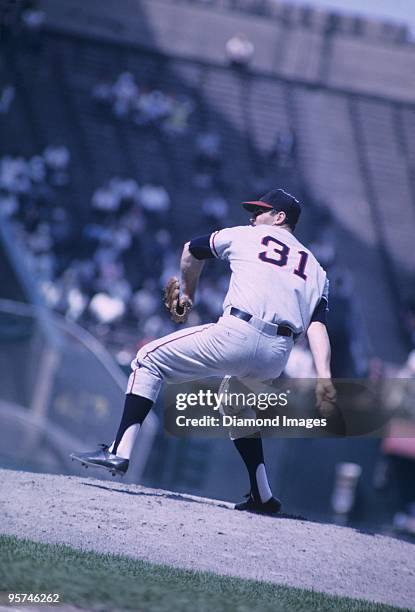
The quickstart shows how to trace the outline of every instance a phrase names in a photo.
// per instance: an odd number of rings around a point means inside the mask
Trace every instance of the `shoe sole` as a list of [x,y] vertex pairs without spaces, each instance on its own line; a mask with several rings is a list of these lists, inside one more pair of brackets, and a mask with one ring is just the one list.
[[100,468],[104,469],[108,471],[113,475],[111,476],[124,476],[126,472],[119,470],[115,468],[110,468],[106,466],[87,461],[76,456],[71,454],[70,457],[72,461],[77,461],[81,463],[81,465],[87,469],[89,465],[90,466],[96,468]]
[[235,508],[236,511],[241,512],[247,512],[264,516],[276,516],[280,514],[281,510],[271,512],[267,511],[256,510],[250,509],[245,509]]
[[247,512],[264,515],[274,516],[280,514],[282,509],[282,504],[281,504],[278,510],[270,511],[258,509],[250,508],[238,508],[235,504],[234,510],[238,511],[239,512]]

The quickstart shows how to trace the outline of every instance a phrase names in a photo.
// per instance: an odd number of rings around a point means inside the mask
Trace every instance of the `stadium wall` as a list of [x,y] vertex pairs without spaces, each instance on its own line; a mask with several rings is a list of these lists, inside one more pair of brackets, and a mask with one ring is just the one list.
[[86,4],[80,0],[63,0],[57,3],[52,0],[42,0],[41,5],[46,13],[46,26],[55,31],[99,38],[120,44],[137,45],[172,55],[225,65],[227,61],[225,46],[227,39],[241,31],[254,42],[255,52],[252,62],[253,71],[304,81],[312,85],[324,85],[337,90],[345,90],[352,93],[368,94],[408,103],[415,103],[415,45],[389,36],[387,25],[361,21],[366,26],[359,29],[346,27],[350,20],[319,11],[312,12],[308,21],[298,19],[298,12],[292,11],[285,19],[223,10],[162,0],[125,0],[121,14],[116,0],[108,0],[104,3],[92,0]]

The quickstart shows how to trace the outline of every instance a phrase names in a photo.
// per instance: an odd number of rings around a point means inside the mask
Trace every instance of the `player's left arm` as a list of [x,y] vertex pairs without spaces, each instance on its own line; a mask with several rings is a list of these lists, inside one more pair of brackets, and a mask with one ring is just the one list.
[[315,392],[316,396],[316,405],[323,415],[329,415],[333,410],[336,399],[336,390],[332,382],[330,362],[331,360],[331,349],[330,342],[325,323],[316,320],[311,322],[307,331],[307,335],[317,375],[317,379]]
[[326,324],[318,320],[315,320],[310,323],[307,333],[310,348],[313,358],[318,379],[319,378],[331,379],[331,368],[330,364],[331,360],[331,347],[329,337],[327,331]]
[[334,406],[336,399],[336,390],[331,379],[331,348],[330,341],[326,326],[327,322],[328,304],[328,281],[323,295],[315,309],[309,326],[307,331],[307,335],[317,375],[316,394],[316,404],[322,413],[330,413]]

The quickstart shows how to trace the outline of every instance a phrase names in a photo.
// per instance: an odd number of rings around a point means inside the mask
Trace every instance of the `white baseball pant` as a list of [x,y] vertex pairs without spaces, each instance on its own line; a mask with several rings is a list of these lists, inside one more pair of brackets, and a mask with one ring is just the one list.
[[264,382],[278,377],[284,369],[293,345],[293,338],[275,335],[276,326],[254,318],[247,322],[225,313],[217,322],[183,329],[151,342],[140,349],[131,365],[132,369],[126,392],[142,396],[155,401],[159,393],[163,381],[170,383],[185,382],[210,377],[235,376],[241,379],[252,379]]

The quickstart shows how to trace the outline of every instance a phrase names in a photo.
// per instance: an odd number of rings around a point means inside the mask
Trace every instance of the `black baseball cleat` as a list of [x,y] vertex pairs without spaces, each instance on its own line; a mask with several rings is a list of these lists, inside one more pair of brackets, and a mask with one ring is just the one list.
[[273,515],[279,513],[282,506],[281,501],[274,497],[271,497],[267,502],[263,502],[255,500],[251,493],[246,494],[246,500],[235,505],[235,510],[245,511],[263,514]]
[[74,453],[70,455],[71,459],[78,461],[85,467],[91,466],[104,468],[110,471],[113,476],[118,475],[123,476],[127,471],[129,464],[129,460],[113,454],[109,452],[109,446],[105,444],[101,444],[99,446],[100,450],[94,452]]

